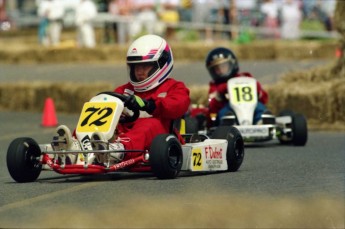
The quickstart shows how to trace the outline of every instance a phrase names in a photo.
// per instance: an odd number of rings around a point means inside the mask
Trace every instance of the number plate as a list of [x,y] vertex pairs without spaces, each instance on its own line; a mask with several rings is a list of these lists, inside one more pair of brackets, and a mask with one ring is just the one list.
[[234,83],[236,84],[230,84],[229,89],[230,95],[230,100],[232,104],[254,103],[256,103],[257,99],[256,94],[256,85],[251,82],[247,84]]
[[107,132],[110,130],[112,121],[113,120],[114,112],[116,109],[117,103],[113,102],[88,102],[84,104],[80,117],[77,128],[77,132],[85,132],[83,133],[90,132]]

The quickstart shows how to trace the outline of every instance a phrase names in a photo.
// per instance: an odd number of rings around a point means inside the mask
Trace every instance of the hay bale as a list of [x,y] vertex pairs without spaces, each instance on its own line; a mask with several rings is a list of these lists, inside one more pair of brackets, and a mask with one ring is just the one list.
[[59,83],[39,82],[34,82],[29,84],[26,82],[18,82],[14,84],[9,83],[0,85],[0,109],[4,110],[23,111],[30,111],[39,112],[43,110],[44,102],[46,98],[51,97],[54,101],[57,111],[67,113],[79,113],[85,101],[89,101],[91,97],[102,91],[112,91],[114,88],[108,83],[80,84]]
[[297,60],[306,59],[316,59],[335,58],[335,51],[338,45],[336,41],[325,42],[311,41],[281,41],[274,44],[276,59],[293,59]]
[[345,80],[342,79],[329,82],[324,82],[321,84],[316,84],[311,82],[300,84],[299,82],[289,83],[278,83],[277,85],[266,87],[270,96],[269,107],[274,113],[279,113],[281,110],[288,109],[304,114],[309,119],[318,120],[320,123],[323,122],[333,123],[337,121],[344,121],[345,107],[345,96],[343,95]]
[[208,103],[208,85],[204,85],[206,86],[191,86],[189,87],[190,91],[190,95],[191,101],[192,104],[196,104],[205,105],[205,107]]

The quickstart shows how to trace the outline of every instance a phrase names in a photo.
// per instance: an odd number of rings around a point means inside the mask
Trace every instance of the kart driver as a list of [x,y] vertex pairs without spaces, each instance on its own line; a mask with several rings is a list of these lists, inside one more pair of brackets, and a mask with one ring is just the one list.
[[[116,88],[114,92],[120,93],[128,96],[124,104],[128,109],[140,109],[140,115],[138,119],[130,123],[119,123],[112,139],[109,148],[113,150],[149,150],[153,140],[157,135],[171,132],[171,127],[173,120],[181,118],[188,110],[190,103],[189,90],[184,83],[169,77],[174,64],[172,51],[168,43],[162,38],[156,35],[144,35],[133,42],[130,46],[127,53],[127,62],[129,77],[129,82]],[[57,133],[65,138],[67,143],[67,149],[72,150],[80,150],[81,148],[77,139],[74,138],[67,126],[62,125],[57,128]],[[139,153],[127,153],[118,152],[110,154],[112,162],[117,162],[134,157]],[[93,140],[109,141],[99,132],[95,132],[91,137],[91,142],[96,142]],[[92,144],[93,150],[101,150],[107,147],[101,143]],[[98,153],[97,157],[98,161],[102,161],[102,155]],[[72,155],[69,155],[72,161],[76,158]],[[57,149],[62,148],[58,145]]]
[[[144,35],[133,42],[130,46],[127,53],[127,62],[129,77],[129,82],[116,88],[115,92],[129,96],[125,103],[125,107],[132,108],[137,108],[141,111],[140,116],[137,120],[131,123],[118,124],[116,136],[115,142],[109,145],[114,149],[124,149],[149,150],[152,141],[157,135],[170,132],[171,125],[174,120],[182,117],[187,111],[190,104],[189,90],[184,83],[169,77],[174,64],[172,51],[168,43],[162,37],[155,35]],[[133,157],[137,153],[126,153],[126,156],[121,153],[111,153],[112,157],[117,160],[127,159]],[[102,136],[98,136],[94,134],[93,138],[102,139]]]
[[[239,66],[237,58],[231,50],[223,47],[219,47],[214,49],[209,52],[206,58],[206,67],[212,79],[209,84],[209,102],[208,106],[209,110],[208,118],[209,116],[208,125],[210,128],[212,124],[211,118],[215,113],[217,116],[215,125],[218,125],[222,117],[230,112],[234,112],[231,108],[229,102],[227,97],[226,99],[227,89],[227,82],[230,78],[242,76],[253,77],[250,73],[246,72],[239,73]],[[267,110],[265,105],[268,101],[268,93],[262,88],[261,84],[257,80],[258,103],[254,113],[254,124],[258,122],[261,119],[261,115]]]

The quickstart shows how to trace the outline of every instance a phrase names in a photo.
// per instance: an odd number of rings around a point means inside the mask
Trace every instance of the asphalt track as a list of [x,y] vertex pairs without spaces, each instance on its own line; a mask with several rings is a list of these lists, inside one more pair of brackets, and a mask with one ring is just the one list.
[[[8,174],[6,164],[6,152],[10,141],[17,137],[31,137],[40,143],[48,143],[54,133],[54,128],[45,128],[41,126],[41,113],[22,113],[3,111],[0,115],[1,124],[0,133],[0,228],[155,228],[300,228],[344,228],[345,178],[345,134],[341,132],[309,132],[308,144],[303,147],[283,146],[274,141],[258,145],[246,147],[244,162],[239,171],[234,173],[192,174],[184,172],[175,180],[159,180],[149,174],[133,173],[125,173],[91,176],[64,176],[48,171],[43,171],[36,183],[16,184]],[[54,65],[42,67],[28,66],[7,66],[11,71],[1,68],[1,83],[4,71],[26,80],[30,77],[55,80],[72,80],[77,72],[85,72],[80,78],[89,78],[92,71],[104,80],[112,80],[111,75],[117,72],[117,67],[108,66],[108,71],[101,72],[99,65],[93,65],[80,69],[76,65],[64,66]],[[187,75],[191,72],[201,71],[202,63],[192,63],[187,65],[177,65],[175,70]],[[77,115],[58,114],[58,121],[73,129],[78,120]],[[278,65],[265,62],[260,63],[271,66],[270,73],[259,76],[271,83],[275,81],[278,70],[272,67]],[[285,70],[290,70],[287,63],[281,63]],[[78,69],[67,75],[69,68]],[[46,74],[47,69],[56,69]],[[261,64],[257,63],[257,69],[261,69]],[[316,63],[303,63],[309,66]]]

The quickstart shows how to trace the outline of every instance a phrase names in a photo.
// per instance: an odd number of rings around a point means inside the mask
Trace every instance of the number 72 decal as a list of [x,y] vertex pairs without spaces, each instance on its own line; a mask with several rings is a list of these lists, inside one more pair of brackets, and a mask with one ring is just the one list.
[[88,102],[84,104],[79,120],[77,128],[78,133],[79,132],[93,132],[97,131],[102,132],[106,132],[110,129],[111,125],[110,127],[112,121],[117,104],[113,102]]
[[202,170],[203,166],[202,156],[201,149],[199,148],[194,148],[192,151],[192,166],[194,171],[197,170]]

